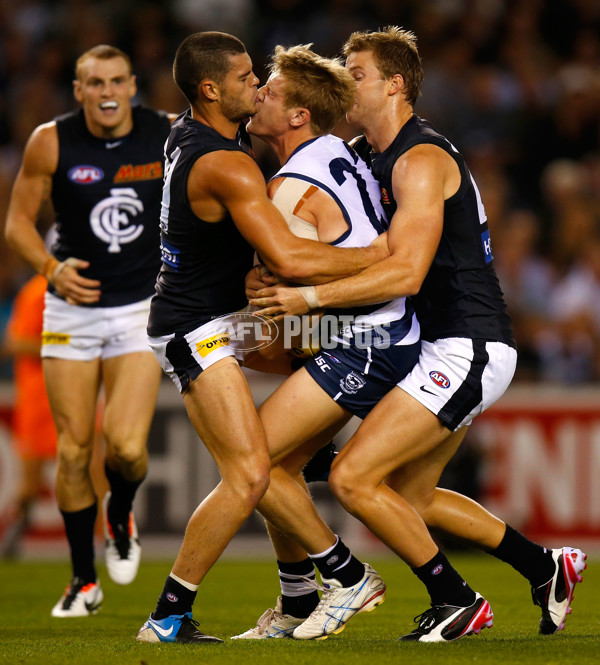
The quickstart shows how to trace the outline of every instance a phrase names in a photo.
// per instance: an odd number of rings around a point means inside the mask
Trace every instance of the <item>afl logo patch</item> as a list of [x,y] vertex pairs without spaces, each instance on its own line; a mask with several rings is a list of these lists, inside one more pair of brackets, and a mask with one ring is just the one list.
[[79,165],[70,169],[67,175],[70,180],[78,184],[91,184],[99,181],[103,179],[104,175],[103,171],[98,167],[90,165]]
[[443,568],[443,566],[442,564],[438,564],[432,569],[431,574],[434,575],[438,575],[442,572]]
[[450,381],[447,376],[442,373],[438,371],[433,371],[429,373],[429,375],[432,381],[438,386],[444,389],[450,388]]
[[171,602],[174,603],[178,602],[179,599],[178,598],[174,593],[170,592],[169,591],[166,595],[167,599]]

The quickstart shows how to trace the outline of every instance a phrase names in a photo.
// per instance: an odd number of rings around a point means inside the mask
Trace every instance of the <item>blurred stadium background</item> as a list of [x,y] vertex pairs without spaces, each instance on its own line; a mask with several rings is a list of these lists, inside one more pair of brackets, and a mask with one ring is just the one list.
[[[10,191],[28,135],[38,125],[72,108],[73,61],[86,49],[101,42],[115,44],[131,55],[139,86],[139,102],[176,113],[186,106],[171,79],[171,62],[178,43],[190,32],[217,29],[241,37],[253,58],[257,75],[264,81],[267,59],[276,44],[313,43],[316,51],[333,57],[351,31],[397,24],[416,31],[425,69],[425,85],[415,111],[429,120],[462,151],[480,188],[489,220],[497,269],[515,326],[520,360],[512,388],[496,406],[477,421],[443,483],[477,498],[527,534],[545,543],[600,548],[600,337],[600,2],[593,0],[324,0],[317,3],[295,0],[0,0],[0,217],[4,219]],[[173,553],[193,508],[218,480],[214,465],[194,435],[173,385],[164,383],[151,436],[150,474],[135,503],[147,555]],[[12,367],[5,361],[0,369],[0,534],[10,507],[19,468],[11,449]],[[65,550],[49,472],[48,498],[36,507],[25,549],[25,556],[58,556]],[[31,274],[0,238],[0,333],[4,328],[15,293]],[[356,522],[342,512],[321,482],[314,492],[325,517],[350,541],[378,549],[378,543]],[[252,543],[265,543],[260,518],[252,517],[236,540],[249,552]],[[253,375],[250,380],[259,401],[274,387],[269,378]],[[256,154],[267,177],[276,168],[272,157],[256,142]],[[354,135],[350,127],[340,125],[335,131],[347,139]],[[41,224],[49,225],[52,215],[46,210]],[[337,438],[341,446],[348,432]]]

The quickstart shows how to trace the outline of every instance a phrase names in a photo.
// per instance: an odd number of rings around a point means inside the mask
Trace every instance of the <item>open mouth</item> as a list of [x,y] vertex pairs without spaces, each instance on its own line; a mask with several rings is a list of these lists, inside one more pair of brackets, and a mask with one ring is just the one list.
[[103,110],[116,110],[118,107],[118,103],[115,101],[108,101],[106,102],[102,102],[100,105],[100,109]]

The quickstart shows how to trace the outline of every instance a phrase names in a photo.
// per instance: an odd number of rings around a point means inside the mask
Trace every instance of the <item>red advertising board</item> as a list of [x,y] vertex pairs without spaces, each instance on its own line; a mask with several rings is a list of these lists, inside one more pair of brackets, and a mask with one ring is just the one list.
[[585,388],[542,388],[538,386],[518,386],[513,388],[494,406],[476,419],[472,431],[482,445],[484,452],[482,502],[493,512],[538,542],[549,544],[600,546],[600,390]]
[[[567,545],[600,550],[600,388],[544,387],[537,385],[514,386],[493,407],[475,419],[467,440],[481,453],[480,501],[495,514],[536,541],[548,546]],[[187,418],[179,395],[173,390],[163,389],[159,397],[155,419],[149,442],[150,456],[149,473],[136,498],[136,516],[143,530],[150,530],[153,534],[182,533],[193,509],[218,481],[218,473],[211,458],[200,443]],[[18,462],[14,457],[10,440],[10,397],[0,392],[0,536],[8,518],[19,472]],[[30,535],[36,536],[62,534],[62,525],[54,497],[50,493],[35,510]],[[354,521],[346,515],[336,501],[317,497],[317,503],[330,522],[338,525],[341,531],[353,529]],[[252,376],[251,383],[259,401],[274,388],[270,379]],[[340,446],[358,424],[354,419],[347,427],[346,436],[340,436]],[[256,519],[255,532],[264,534],[262,520]],[[351,535],[365,538],[365,529],[357,528]],[[156,510],[157,504],[164,513],[162,521]],[[160,500],[159,504],[152,503],[155,494]]]

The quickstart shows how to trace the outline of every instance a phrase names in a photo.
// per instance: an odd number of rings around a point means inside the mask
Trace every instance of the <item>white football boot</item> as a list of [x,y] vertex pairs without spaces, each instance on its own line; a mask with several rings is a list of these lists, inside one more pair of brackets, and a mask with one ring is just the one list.
[[306,620],[303,618],[299,618],[288,615],[282,613],[282,601],[281,596],[277,598],[275,609],[267,609],[258,620],[257,625],[241,634],[232,637],[229,639],[259,639],[282,638],[291,638],[295,628]]
[[98,582],[84,584],[80,579],[75,577],[71,582],[58,602],[53,608],[51,612],[51,616],[60,618],[79,617],[84,617],[96,613],[101,606],[103,599],[103,594]]
[[575,584],[582,581],[581,573],[587,566],[586,561],[587,555],[579,549],[564,547],[560,549],[552,549],[552,555],[556,565],[555,573],[549,581],[540,587],[532,588],[532,596],[534,604],[540,606],[542,610],[542,615],[539,625],[539,633],[545,635],[553,634],[564,629],[566,617],[572,611],[570,605],[574,595]]
[[126,532],[115,534],[108,520],[107,513],[108,503],[110,499],[110,492],[107,492],[103,500],[103,522],[106,541],[105,560],[110,578],[117,584],[126,585],[132,582],[136,577],[141,557],[141,548],[139,541],[137,528],[133,512],[129,512],[129,518]]
[[358,613],[371,611],[385,600],[386,585],[378,574],[370,565],[365,563],[365,573],[362,579],[352,587],[344,587],[335,579],[322,579],[323,586],[321,600],[315,609],[307,619],[294,630],[293,635],[294,639],[325,639],[328,635],[340,633],[351,618]]

